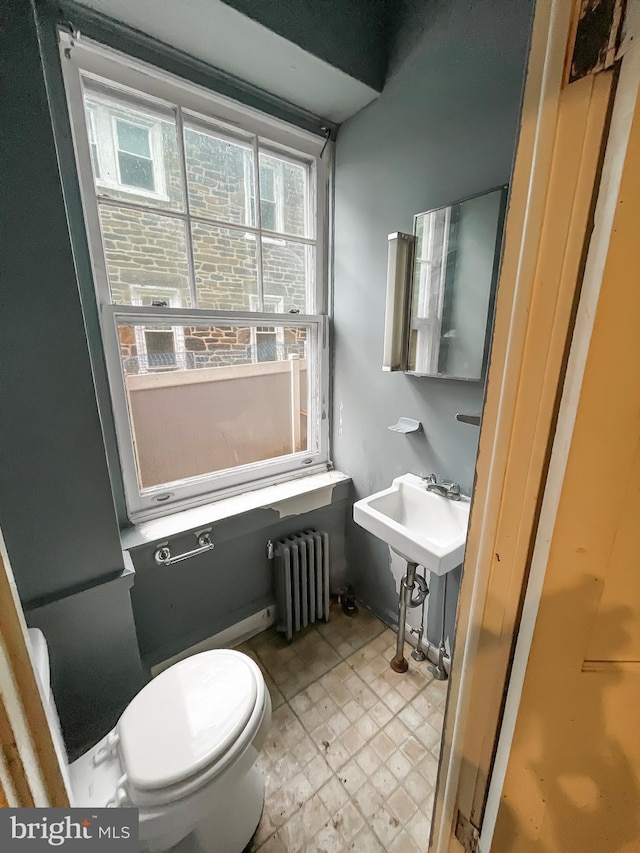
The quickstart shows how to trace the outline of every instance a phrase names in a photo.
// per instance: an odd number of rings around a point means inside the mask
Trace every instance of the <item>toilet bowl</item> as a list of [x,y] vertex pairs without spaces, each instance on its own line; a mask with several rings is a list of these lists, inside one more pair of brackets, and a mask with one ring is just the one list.
[[[150,681],[130,702],[113,730],[93,747],[67,767],[73,806],[112,807],[136,806],[139,810],[140,850],[152,852],[173,849],[186,853],[241,853],[260,821],[264,797],[264,782],[255,760],[267,735],[271,718],[271,701],[261,671],[251,658],[234,650],[215,650],[200,653],[175,664]],[[46,642],[39,629],[29,629],[32,651],[45,699],[58,721],[49,684],[49,668]]]

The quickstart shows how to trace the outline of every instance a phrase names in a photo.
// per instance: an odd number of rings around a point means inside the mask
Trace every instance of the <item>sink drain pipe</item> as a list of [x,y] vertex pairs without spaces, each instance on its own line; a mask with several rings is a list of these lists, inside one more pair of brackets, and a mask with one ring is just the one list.
[[[395,656],[390,662],[391,669],[401,674],[408,670],[408,663],[404,656],[404,650],[406,626],[406,617],[407,609],[419,606],[424,602],[429,591],[426,580],[416,574],[418,564],[407,560],[407,573],[402,579],[400,587],[398,622],[398,630]],[[418,592],[414,597],[414,590],[418,585]]]

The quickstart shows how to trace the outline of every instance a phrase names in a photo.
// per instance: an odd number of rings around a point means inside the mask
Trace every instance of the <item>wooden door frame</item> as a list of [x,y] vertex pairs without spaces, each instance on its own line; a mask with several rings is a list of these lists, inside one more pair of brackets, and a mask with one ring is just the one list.
[[[494,766],[489,788],[485,816],[480,837],[480,850],[490,849],[502,793],[534,632],[567,465],[603,277],[619,196],[631,128],[640,95],[640,47],[636,36],[624,57],[616,90],[595,215],[595,226],[590,242],[558,419],[553,445],[520,625],[515,650]],[[627,35],[640,32],[640,2],[631,6],[627,21]]]
[[616,75],[610,70],[567,83],[581,1],[538,0],[535,12],[520,131],[507,220],[492,347],[463,580],[459,600],[455,644],[434,812],[430,852],[443,853],[465,849],[455,836],[467,834],[467,849],[475,849],[484,809],[537,526],[589,237],[593,226],[593,215]]
[[63,769],[66,757],[59,752],[52,730],[55,721],[50,719],[43,703],[27,645],[28,641],[27,628],[4,543],[0,532],[0,807],[68,807],[70,802]]

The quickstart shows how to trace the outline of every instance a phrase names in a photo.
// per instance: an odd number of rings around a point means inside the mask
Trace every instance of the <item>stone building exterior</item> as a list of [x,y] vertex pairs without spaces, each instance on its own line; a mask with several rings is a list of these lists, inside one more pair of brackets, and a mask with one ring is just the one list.
[[[187,170],[189,213],[193,218],[190,236],[184,232],[189,223],[172,213],[185,211],[175,124],[165,119],[135,112],[98,93],[87,95],[88,130],[98,193],[110,199],[99,204],[104,249],[113,303],[127,305],[162,305],[185,308],[192,307],[231,311],[255,311],[258,307],[258,268],[261,260],[265,312],[306,313],[308,283],[314,271],[313,247],[294,239],[307,233],[308,179],[304,165],[265,151],[259,155],[262,229],[276,233],[262,238],[262,257],[258,257],[257,235],[244,226],[257,226],[253,151],[241,139],[223,138],[196,127],[186,127],[184,145]],[[120,337],[126,372],[132,373],[278,360],[305,353],[305,330],[270,327],[122,327]],[[121,176],[123,162],[134,176],[138,168],[142,186],[125,186]],[[189,285],[189,243],[192,247],[197,306],[193,306]],[[117,205],[118,200],[153,207],[156,212]]]

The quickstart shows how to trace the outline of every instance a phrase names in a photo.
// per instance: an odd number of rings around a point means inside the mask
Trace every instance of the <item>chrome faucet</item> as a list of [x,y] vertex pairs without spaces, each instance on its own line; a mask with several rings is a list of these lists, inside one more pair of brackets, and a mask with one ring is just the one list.
[[437,494],[452,500],[458,501],[461,497],[460,488],[459,484],[447,481],[437,482],[437,478],[435,474],[430,474],[426,475],[421,475],[427,491],[435,492]]

